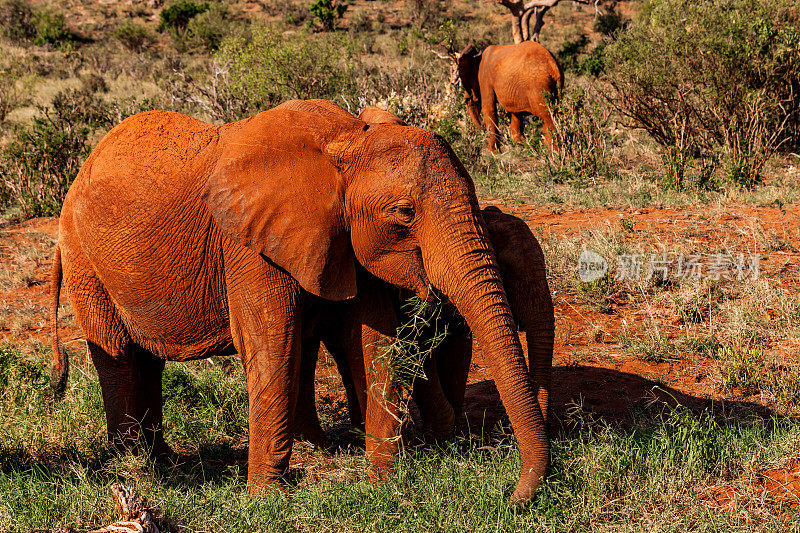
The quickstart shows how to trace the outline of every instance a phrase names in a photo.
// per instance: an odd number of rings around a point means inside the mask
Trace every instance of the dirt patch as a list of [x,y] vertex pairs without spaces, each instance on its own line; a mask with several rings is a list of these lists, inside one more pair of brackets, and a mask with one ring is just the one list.
[[738,485],[726,484],[707,487],[698,495],[698,500],[716,506],[728,508],[734,508],[754,499],[762,499],[766,502],[775,505],[784,505],[793,511],[800,510],[800,458],[792,458],[783,468],[758,470],[755,475],[751,477],[749,481]]
[[791,509],[796,510],[800,509],[800,458],[793,458],[784,468],[778,469],[763,470],[758,473],[757,481],[771,496],[774,500],[786,503]]

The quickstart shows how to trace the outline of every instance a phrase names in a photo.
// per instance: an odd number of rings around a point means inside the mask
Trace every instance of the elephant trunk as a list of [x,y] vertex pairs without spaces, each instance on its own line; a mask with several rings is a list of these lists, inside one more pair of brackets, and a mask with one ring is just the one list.
[[528,370],[537,392],[538,402],[546,426],[548,421],[550,398],[552,366],[554,342],[554,319],[552,298],[542,269],[542,280],[538,279],[519,293],[515,293],[511,301],[512,310],[520,323],[521,329],[525,331],[528,356]]
[[[533,383],[529,377],[519,339],[494,254],[487,237],[480,214],[462,217],[462,227],[448,235],[447,249],[436,257],[424,258],[426,269],[432,282],[449,298],[466,320],[478,343],[485,353],[503,404],[506,409],[517,439],[521,458],[521,475],[512,497],[513,503],[524,503],[529,500],[544,475],[549,462],[549,441]],[[473,224],[477,218],[479,225]]]

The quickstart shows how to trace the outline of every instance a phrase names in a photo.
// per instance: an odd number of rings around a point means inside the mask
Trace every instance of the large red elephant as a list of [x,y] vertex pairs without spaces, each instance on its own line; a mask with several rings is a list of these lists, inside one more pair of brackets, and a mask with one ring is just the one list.
[[549,147],[555,146],[553,136],[555,127],[548,105],[548,99],[553,102],[557,100],[563,87],[563,72],[553,55],[538,42],[526,41],[512,45],[492,45],[480,52],[472,45],[467,46],[460,54],[453,56],[455,73],[465,89],[465,99],[472,122],[479,128],[486,127],[488,134],[488,149],[494,153],[497,149],[498,120],[497,111],[497,102],[511,115],[510,132],[512,140],[519,142],[524,140],[524,120],[527,115],[533,115],[542,120],[542,130],[544,138]]
[[[529,501],[549,462],[549,444],[535,389],[529,376],[499,269],[469,175],[444,139],[430,132],[394,124],[370,125],[325,103],[319,112],[275,108],[238,122],[215,126],[173,112],[149,112],[132,116],[113,129],[91,153],[68,192],[62,210],[51,283],[51,322],[55,363],[52,382],[59,388],[66,383],[68,361],[57,340],[57,311],[62,282],[85,336],[101,385],[110,440],[124,447],[142,438],[157,452],[168,451],[162,432],[161,377],[165,360],[182,361],[237,351],[242,358],[249,394],[249,482],[255,490],[278,481],[289,466],[298,393],[303,334],[319,303],[357,297],[357,264],[377,279],[429,299],[435,287],[454,304],[484,350],[519,445],[522,470],[512,501]],[[382,387],[381,376],[370,375],[371,387]]]

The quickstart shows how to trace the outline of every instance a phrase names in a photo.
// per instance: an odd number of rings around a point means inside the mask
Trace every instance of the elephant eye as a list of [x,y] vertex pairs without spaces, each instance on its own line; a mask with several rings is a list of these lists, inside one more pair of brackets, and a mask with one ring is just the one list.
[[405,225],[409,224],[413,221],[415,214],[415,208],[412,202],[408,200],[401,200],[394,205],[391,209],[392,214],[394,215],[398,223]]

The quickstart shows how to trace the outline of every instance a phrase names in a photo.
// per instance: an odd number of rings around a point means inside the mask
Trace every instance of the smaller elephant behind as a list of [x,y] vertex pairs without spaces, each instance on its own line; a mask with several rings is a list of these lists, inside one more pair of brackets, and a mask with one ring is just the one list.
[[[547,283],[544,257],[540,246],[525,222],[494,207],[488,207],[482,211],[498,261],[514,317],[526,335],[529,374],[535,386],[539,405],[546,423],[548,417],[554,333],[554,314],[551,294]],[[359,321],[377,320],[385,324],[398,324],[404,320],[397,292],[364,273],[363,283],[375,295],[364,301],[373,304],[333,303],[325,312],[336,321],[321,320],[328,330],[323,339],[331,335],[330,325],[335,324],[337,339],[324,341],[337,364],[347,393],[348,407],[352,425],[369,433],[372,423],[368,403],[373,394],[364,388],[365,381],[355,376],[374,365],[379,356],[375,337],[363,337],[350,331],[360,331]],[[426,379],[415,380],[412,394],[419,408],[425,427],[436,437],[445,437],[452,433],[456,419],[461,416],[472,353],[471,335],[463,320],[453,313],[446,317],[449,335],[424,365]],[[304,351],[300,380],[302,392],[299,396],[297,411],[298,436],[319,444],[326,441],[314,405],[314,371],[317,359],[316,350]],[[379,306],[373,305],[376,301],[385,303]],[[386,304],[390,300],[395,300],[393,305]]]
[[520,142],[524,141],[524,120],[527,115],[534,115],[543,121],[542,131],[545,141],[550,148],[554,147],[553,136],[555,125],[549,109],[547,99],[557,100],[563,87],[563,72],[553,55],[538,42],[526,41],[512,45],[492,45],[480,52],[472,45],[466,46],[459,55],[450,55],[454,63],[453,81],[460,79],[465,91],[465,99],[472,122],[479,128],[486,127],[488,134],[488,150],[494,153],[497,149],[498,121],[497,102],[511,115],[510,134],[513,141]]

